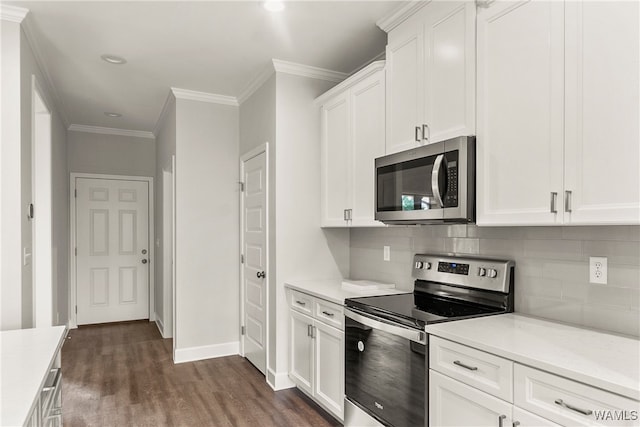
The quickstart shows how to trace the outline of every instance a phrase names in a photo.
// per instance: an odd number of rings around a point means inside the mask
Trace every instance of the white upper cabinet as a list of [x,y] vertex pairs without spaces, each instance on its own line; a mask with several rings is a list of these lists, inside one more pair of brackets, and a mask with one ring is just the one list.
[[561,199],[562,195],[563,121],[563,36],[563,17],[564,5],[560,2],[541,1],[515,2],[505,1],[492,3],[488,8],[478,8],[478,65],[477,74],[478,96],[477,163],[477,223],[482,225],[515,224],[553,224],[562,222]]
[[640,136],[639,121],[640,67],[639,3],[635,1],[623,1],[597,2],[565,2],[566,25],[565,32],[566,52],[565,103],[565,188],[568,206],[564,221],[573,224],[631,224],[640,222]]
[[640,222],[640,203],[639,64],[640,40],[637,2],[553,2],[532,0],[523,2],[497,1],[477,9],[478,41],[477,224],[482,225],[609,224],[636,224]]
[[386,153],[388,154],[462,135],[471,135],[475,133],[475,3],[468,1],[448,1],[444,2],[431,2],[399,24],[392,21],[380,24],[382,29],[389,32],[386,51],[387,61],[387,75],[386,104],[387,120]]
[[385,154],[385,80],[384,61],[378,61],[365,68],[320,97],[322,134],[321,145],[321,227],[375,226],[383,226],[380,222],[374,220],[374,159]]

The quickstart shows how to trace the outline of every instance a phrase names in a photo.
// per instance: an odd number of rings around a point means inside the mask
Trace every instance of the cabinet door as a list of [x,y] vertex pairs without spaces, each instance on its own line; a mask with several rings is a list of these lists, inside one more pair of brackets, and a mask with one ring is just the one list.
[[571,191],[568,221],[573,224],[638,224],[640,220],[640,129],[639,125],[640,59],[639,2],[608,1],[594,2],[566,2],[566,75],[565,190]]
[[296,384],[299,388],[310,394],[313,394],[313,373],[314,361],[313,340],[310,334],[313,320],[309,317],[292,310],[290,310],[290,329],[289,333],[290,345],[290,351],[289,364],[290,362],[289,376]]
[[375,198],[374,192],[375,170],[375,158],[385,155],[385,72],[381,70],[354,86],[350,92],[351,118],[352,165],[351,172],[352,217],[351,226],[382,226],[382,223],[374,220]]
[[430,370],[429,375],[429,426],[472,426],[476,427],[487,426],[494,427],[511,425],[511,419],[512,405],[453,379]]
[[[564,7],[564,2],[534,1],[519,2],[497,1],[484,8],[479,8],[477,14],[477,64],[478,121],[477,128],[477,224],[482,225],[530,225],[562,223],[563,153]],[[553,213],[551,207],[552,193],[556,193],[557,213]]]
[[321,322],[315,321],[315,375],[314,396],[324,407],[328,409],[337,417],[341,420],[343,419],[344,401],[344,332]]
[[533,414],[520,408],[513,406],[513,427],[560,427],[559,425],[539,416]]
[[386,154],[402,151],[416,146],[422,143],[421,134],[416,135],[416,127],[423,123],[424,108],[422,96],[423,88],[423,55],[422,38],[420,22],[421,16],[419,11],[389,33],[386,54]]
[[475,135],[475,39],[475,30],[476,10],[475,3],[470,1],[448,1],[446,2],[432,2],[425,7],[424,20],[424,88],[425,114],[424,122],[429,126],[425,130],[428,135],[428,144],[463,135]]
[[344,210],[350,208],[349,204],[350,156],[350,136],[348,90],[336,96],[321,107],[322,140],[321,138],[321,186],[322,208],[321,225],[329,227],[344,227],[348,225],[344,218]]

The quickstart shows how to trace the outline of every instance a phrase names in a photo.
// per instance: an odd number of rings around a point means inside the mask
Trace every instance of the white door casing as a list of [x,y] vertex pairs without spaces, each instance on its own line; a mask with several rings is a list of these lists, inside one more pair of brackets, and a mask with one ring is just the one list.
[[241,246],[244,259],[241,265],[241,275],[242,315],[241,324],[244,328],[244,333],[242,337],[243,355],[264,374],[266,373],[267,357],[267,314],[268,280],[267,236],[268,218],[267,210],[268,192],[267,150],[266,144],[256,152],[249,153],[241,159],[241,180],[244,190],[241,196]]
[[152,259],[152,249],[150,245],[150,183],[148,178],[135,180],[81,177],[75,177],[75,206],[72,225],[77,253],[75,257],[75,289],[77,309],[76,324],[102,323],[150,318],[150,266]]

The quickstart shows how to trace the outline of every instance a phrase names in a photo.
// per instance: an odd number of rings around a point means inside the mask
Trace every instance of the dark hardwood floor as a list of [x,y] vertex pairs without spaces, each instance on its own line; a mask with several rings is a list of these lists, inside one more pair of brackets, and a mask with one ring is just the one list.
[[82,327],[71,330],[62,350],[63,390],[63,422],[65,426],[290,426],[336,426],[341,425],[321,410],[318,406],[296,389],[274,392],[266,383],[263,375],[241,356],[234,356],[174,365],[171,357],[172,339],[162,339],[154,323],[138,321]]

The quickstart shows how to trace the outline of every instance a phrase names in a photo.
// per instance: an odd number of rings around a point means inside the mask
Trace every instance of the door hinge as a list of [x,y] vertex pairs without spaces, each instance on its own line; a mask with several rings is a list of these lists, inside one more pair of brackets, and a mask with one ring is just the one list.
[[244,264],[244,255],[242,254],[240,254],[240,260],[241,264]]
[[77,198],[77,189],[74,189],[74,197]]
[[77,256],[78,251],[77,250],[77,246],[76,248],[75,246],[74,251],[75,256]]
[[239,182],[240,187],[240,191],[243,192],[244,192],[244,182]]
[[243,335],[244,337],[245,333],[245,326],[243,326],[245,325],[241,326],[241,335]]
[[76,304],[75,309],[75,310],[76,315],[78,311],[77,306]]

